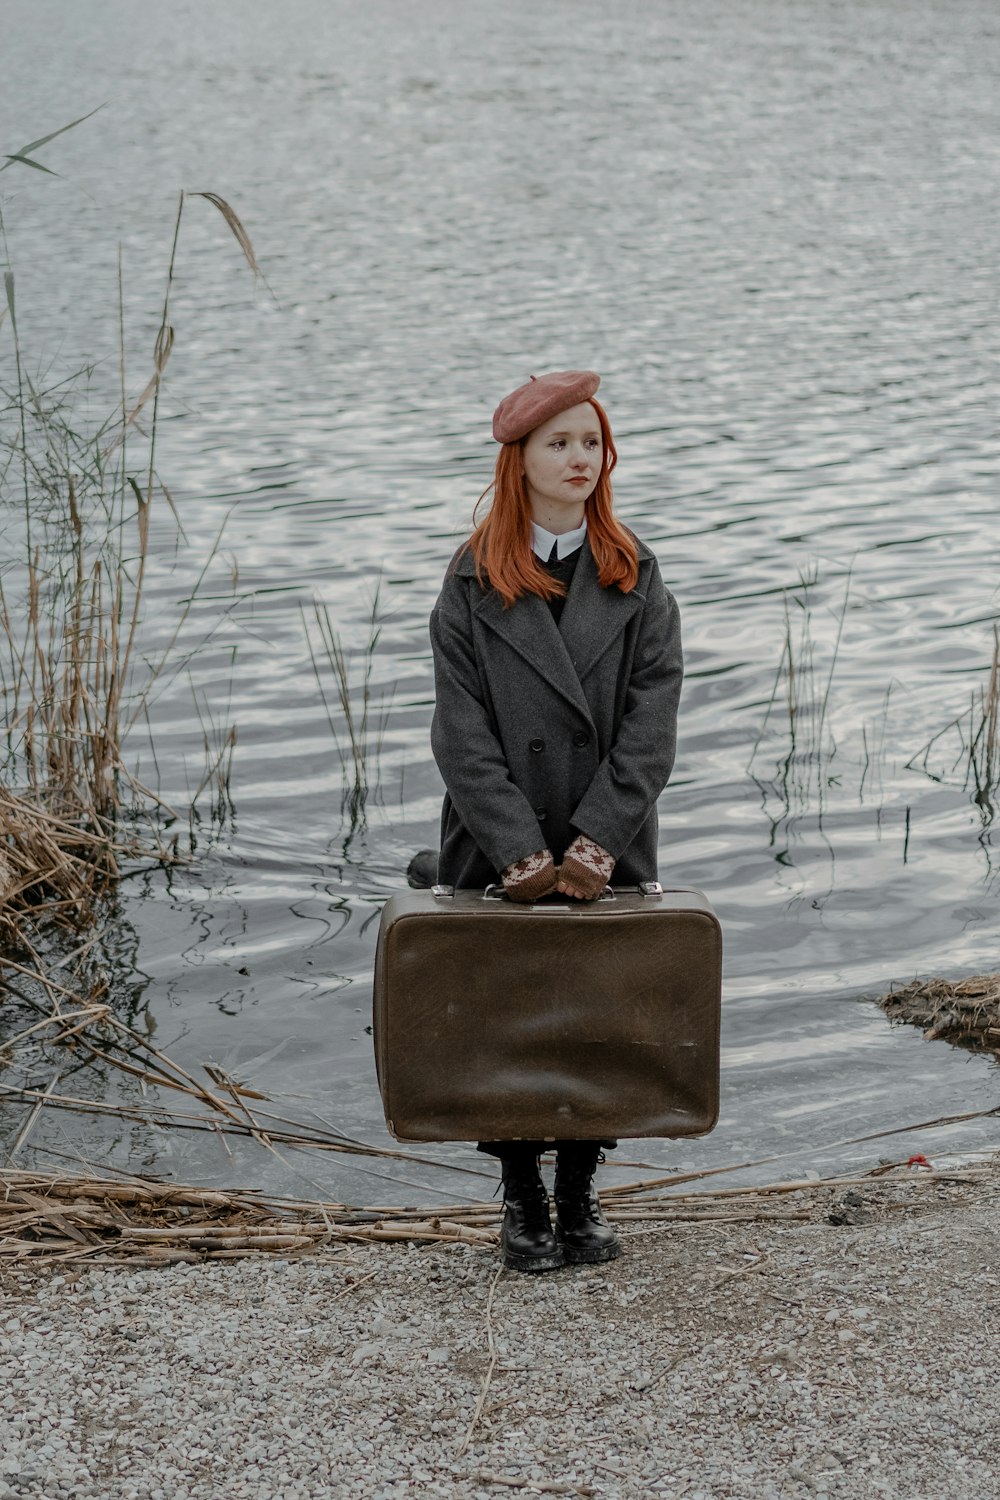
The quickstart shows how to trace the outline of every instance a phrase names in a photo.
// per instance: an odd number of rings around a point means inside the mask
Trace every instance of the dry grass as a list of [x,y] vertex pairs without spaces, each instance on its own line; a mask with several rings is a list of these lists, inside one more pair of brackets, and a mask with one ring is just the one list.
[[[0,685],[4,701],[4,783],[20,791],[28,808],[34,804],[103,834],[123,810],[156,799],[128,768],[125,743],[166,669],[197,594],[197,585],[186,601],[168,645],[157,660],[136,666],[153,506],[159,499],[174,507],[155,467],[161,382],[175,339],[170,306],[184,201],[180,196],[151,376],[137,402],[129,404],[123,383],[120,412],[93,431],[79,431],[73,416],[73,385],[44,390],[28,372],[17,323],[12,276],[7,277],[7,297],[14,342],[16,384],[0,413],[0,503],[9,549],[0,586],[0,628],[3,634]],[[129,433],[149,399],[153,403],[151,428],[139,456],[130,451]],[[222,210],[254,269],[257,263],[236,214],[217,194],[202,194]],[[120,308],[119,353],[124,370],[124,336]],[[220,543],[218,536],[199,578],[199,585]],[[216,745],[209,780],[223,757]]]
[[[76,1004],[92,1005],[108,983],[87,959],[94,944],[77,940],[103,914],[125,860],[177,860],[178,840],[162,833],[179,814],[138,777],[129,737],[148,726],[150,700],[161,680],[176,673],[178,640],[222,537],[217,537],[166,646],[154,661],[140,648],[152,515],[162,503],[180,520],[155,463],[163,376],[175,342],[171,303],[186,194],[180,194],[150,375],[136,401],[127,397],[123,278],[119,259],[118,352],[121,373],[119,409],[95,425],[84,420],[89,369],[51,385],[32,372],[19,323],[14,272],[4,273],[5,310],[13,356],[11,381],[0,389],[0,519],[5,543],[0,575],[0,916],[0,970],[35,978],[34,1000],[48,1006],[56,994],[72,994]],[[189,802],[211,790],[214,810],[227,800],[236,728],[218,723],[209,704],[198,704],[206,769]],[[260,271],[248,234],[233,208],[216,193],[199,193],[221,213],[255,276]],[[83,120],[77,120],[7,155],[2,165],[44,168],[34,154]],[[67,971],[54,989],[46,977],[55,958]],[[66,935],[76,943],[75,960],[66,968]],[[150,407],[149,431],[139,432],[139,418]]]
[[918,981],[882,996],[878,1002],[891,1019],[921,1027],[927,1040],[943,1039],[954,1045],[1000,1057],[1000,973],[989,973],[953,983],[940,978]]
[[[342,1242],[452,1244],[492,1247],[498,1242],[500,1206],[495,1202],[457,1202],[433,1208],[352,1207],[338,1202],[273,1197],[251,1190],[213,1190],[163,1183],[142,1178],[0,1170],[0,1261],[48,1265],[116,1260],[154,1265],[240,1258],[255,1254],[304,1255]],[[863,1186],[869,1213],[883,1204],[918,1203],[944,1184],[974,1184],[990,1177],[988,1169],[969,1168],[948,1172],[913,1170],[901,1161],[861,1175],[694,1193],[664,1193],[641,1181],[602,1192],[608,1215],[628,1237],[641,1237],[678,1223],[751,1223],[838,1222],[836,1194]]]
[[118,859],[123,847],[101,833],[86,830],[75,821],[59,818],[25,797],[0,786],[0,828],[4,836],[0,849],[0,948],[15,946],[19,923],[43,908],[49,921],[77,931],[92,917],[95,898],[118,875]]
[[[186,195],[179,197],[151,366],[138,398],[131,399],[125,361],[124,280],[119,251],[118,346],[120,385],[117,409],[96,424],[86,418],[90,369],[54,383],[32,372],[19,319],[14,271],[4,274],[5,337],[12,374],[0,391],[0,523],[5,541],[0,570],[0,962],[6,1021],[23,1029],[5,1039],[1,1064],[30,1078],[33,1064],[49,1066],[48,1085],[34,1094],[10,1152],[11,1160],[26,1146],[43,1108],[101,1109],[92,1101],[66,1093],[65,1076],[93,1065],[196,1102],[213,1127],[248,1128],[237,1085],[220,1088],[192,1077],[114,1014],[116,949],[121,943],[114,893],[125,865],[178,861],[181,814],[139,778],[136,739],[149,730],[151,700],[191,661],[181,636],[219,547],[222,527],[178,609],[174,627],[154,657],[143,647],[142,630],[153,517],[161,507],[184,536],[175,505],[156,465],[163,377],[176,342],[171,305]],[[227,806],[236,730],[220,717],[229,708],[194,696],[204,752],[204,772],[188,797],[190,819],[202,794],[211,795],[214,818]],[[216,193],[199,193],[221,214],[255,276],[260,271],[247,232],[232,207]],[[57,131],[7,156],[6,165],[41,166],[31,155],[64,132]],[[33,1093],[6,1082],[0,1090],[8,1101]],[[168,1108],[158,1116],[182,1126]]]

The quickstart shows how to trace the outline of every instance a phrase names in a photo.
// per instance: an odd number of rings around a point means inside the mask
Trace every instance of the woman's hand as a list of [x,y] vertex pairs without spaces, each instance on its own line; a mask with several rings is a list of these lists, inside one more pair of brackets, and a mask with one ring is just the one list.
[[507,896],[514,901],[534,901],[552,892],[556,887],[556,870],[551,852],[546,848],[509,865],[500,874]]
[[562,863],[556,871],[557,888],[560,892],[581,900],[593,900],[599,897],[610,880],[615,864],[614,858],[596,842],[581,834],[573,842],[567,850]]

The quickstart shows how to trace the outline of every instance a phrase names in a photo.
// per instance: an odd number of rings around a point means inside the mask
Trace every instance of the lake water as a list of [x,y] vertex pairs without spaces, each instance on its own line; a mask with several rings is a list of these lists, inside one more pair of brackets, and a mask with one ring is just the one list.
[[[996,253],[1000,237],[1000,22],[993,4],[830,0],[636,4],[287,0],[281,7],[14,0],[4,10],[0,149],[10,151],[106,101],[99,114],[40,153],[58,179],[14,165],[0,179],[22,340],[51,379],[93,360],[91,409],[113,403],[117,380],[116,244],[123,244],[130,391],[149,377],[178,190],[212,190],[233,204],[252,236],[269,287],[256,287],[214,206],[189,197],[181,229],[158,463],[185,526],[185,546],[161,505],[146,613],[146,651],[166,640],[224,518],[223,541],[182,637],[198,653],[163,686],[152,707],[157,768],[137,739],[145,773],[181,801],[202,771],[201,733],[192,700],[238,734],[229,815],[213,822],[206,802],[192,867],[130,879],[121,898],[119,1001],[186,1067],[214,1060],[271,1097],[274,1112],[386,1145],[367,1031],[377,914],[416,849],[434,844],[442,787],[427,746],[433,687],[426,621],[445,567],[492,472],[490,416],[499,395],[544,368],[596,367],[619,446],[618,512],[654,548],[683,612],[687,666],[677,770],[661,801],[661,879],[708,891],[726,935],[722,1121],[706,1140],[624,1143],[620,1159],[676,1169],[778,1156],[758,1177],[870,1164],[880,1155],[970,1151],[996,1141],[993,1119],[850,1146],[842,1141],[1000,1104],[996,1065],[890,1027],[870,998],[921,973],[961,974],[997,968],[998,833],[965,781],[960,729],[945,731],[986,683],[998,600],[996,416],[1000,394]],[[490,1188],[470,1146],[422,1149],[440,1168],[266,1149],[48,1110],[17,1161],[57,1166],[67,1158],[368,1202]],[[361,675],[372,595],[381,580],[372,688],[385,731],[363,824],[352,823],[302,620],[324,602]],[[127,1079],[76,1074],[74,1089],[135,1100]],[[791,640],[797,713],[789,716],[786,636]]]

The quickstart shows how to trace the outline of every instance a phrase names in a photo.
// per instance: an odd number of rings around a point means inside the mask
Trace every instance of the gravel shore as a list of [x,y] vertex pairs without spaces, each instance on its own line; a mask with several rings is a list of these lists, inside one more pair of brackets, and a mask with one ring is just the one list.
[[528,1493],[770,1500],[774,1497],[897,1497],[904,1500],[995,1500],[995,1425],[1000,1374],[1000,1170],[973,1184],[883,1178],[851,1195],[818,1186],[795,1220],[629,1226],[625,1257],[608,1267],[572,1268],[537,1277],[500,1272],[490,1247],[358,1246],[291,1262],[267,1258],[153,1269],[117,1266],[0,1270],[0,1495],[150,1500],[445,1496],[464,1497]]

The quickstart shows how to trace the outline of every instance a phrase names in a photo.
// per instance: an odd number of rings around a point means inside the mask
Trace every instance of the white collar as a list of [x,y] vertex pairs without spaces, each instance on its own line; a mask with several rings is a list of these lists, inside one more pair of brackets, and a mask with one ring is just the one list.
[[575,551],[582,545],[587,532],[587,523],[585,518],[580,527],[572,531],[557,536],[532,521],[532,548],[543,561],[547,561],[551,553],[553,544],[557,544],[557,556],[560,561]]

